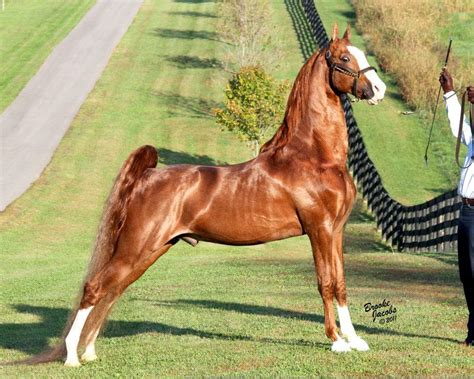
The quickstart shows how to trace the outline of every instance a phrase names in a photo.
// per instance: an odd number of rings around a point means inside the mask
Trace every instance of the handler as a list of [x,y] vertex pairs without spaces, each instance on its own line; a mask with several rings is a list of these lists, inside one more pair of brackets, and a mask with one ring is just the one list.
[[[469,316],[467,326],[467,337],[463,343],[467,346],[474,346],[474,161],[473,157],[474,153],[474,140],[472,130],[468,120],[464,116],[462,135],[462,141],[468,148],[468,152],[461,170],[460,180],[458,190],[459,194],[462,198],[462,205],[458,227],[458,262],[461,282],[463,283],[464,291],[469,312]],[[452,132],[457,138],[461,113],[461,106],[454,90],[452,77],[445,68],[440,75],[439,80],[444,92],[444,99]],[[467,94],[469,102],[474,104],[474,86],[467,87]]]

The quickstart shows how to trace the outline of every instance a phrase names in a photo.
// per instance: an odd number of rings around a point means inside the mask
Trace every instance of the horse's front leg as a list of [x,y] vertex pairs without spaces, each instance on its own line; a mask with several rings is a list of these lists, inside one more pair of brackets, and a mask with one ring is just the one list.
[[341,231],[335,233],[333,239],[333,247],[335,250],[333,254],[335,258],[334,262],[336,277],[336,295],[338,315],[340,326],[340,330],[342,334],[348,341],[350,348],[360,351],[365,351],[369,350],[368,344],[362,339],[356,333],[351,320],[347,303],[346,287],[344,269],[343,244],[343,232]]
[[336,273],[334,269],[333,238],[333,231],[331,226],[324,225],[319,227],[308,229],[306,231],[310,239],[314,258],[318,287],[320,293],[324,304],[325,324],[325,329],[327,337],[332,341],[332,345],[331,350],[335,352],[347,352],[351,350],[349,344],[338,334],[334,311],[334,306],[333,302],[336,290]]

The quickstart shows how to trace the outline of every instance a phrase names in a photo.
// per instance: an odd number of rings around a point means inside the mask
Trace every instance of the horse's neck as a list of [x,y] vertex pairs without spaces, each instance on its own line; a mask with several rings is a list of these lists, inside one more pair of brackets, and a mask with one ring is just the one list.
[[328,83],[328,68],[324,59],[320,57],[316,63],[311,76],[307,93],[294,105],[296,109],[289,109],[286,121],[289,123],[288,127],[292,130],[291,137],[288,143],[288,147],[293,147],[299,151],[305,150],[312,155],[316,156],[320,161],[329,162],[340,165],[344,165],[347,159],[348,139],[344,115],[339,96],[334,93]]

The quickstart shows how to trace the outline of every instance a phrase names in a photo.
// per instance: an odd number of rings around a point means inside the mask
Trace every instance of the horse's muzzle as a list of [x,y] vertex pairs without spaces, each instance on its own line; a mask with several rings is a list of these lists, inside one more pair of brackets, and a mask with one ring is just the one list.
[[371,85],[369,83],[369,85],[364,87],[362,90],[362,95],[361,99],[366,100],[372,99],[375,95],[374,91],[373,90]]

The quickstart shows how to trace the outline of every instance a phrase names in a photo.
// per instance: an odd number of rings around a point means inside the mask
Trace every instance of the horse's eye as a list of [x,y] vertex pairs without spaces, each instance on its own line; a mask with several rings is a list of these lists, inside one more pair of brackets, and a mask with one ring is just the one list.
[[342,59],[342,61],[346,63],[350,61],[350,58],[348,56],[344,56],[340,59]]

